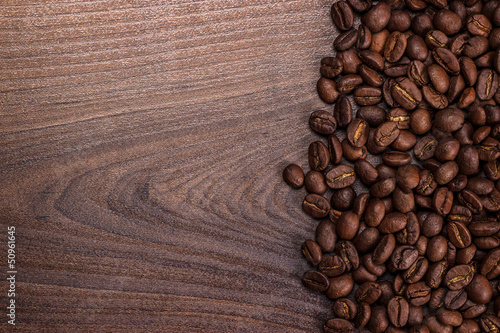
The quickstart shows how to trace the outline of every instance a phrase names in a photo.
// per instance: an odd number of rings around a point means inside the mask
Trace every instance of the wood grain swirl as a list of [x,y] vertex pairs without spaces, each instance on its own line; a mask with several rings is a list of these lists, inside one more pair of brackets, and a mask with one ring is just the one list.
[[[305,190],[291,190],[280,180],[283,167],[292,162],[306,166],[307,146],[314,137],[306,124],[310,112],[324,106],[315,93],[319,59],[332,53],[334,34],[329,15],[330,2],[317,0],[209,1],[75,1],[5,0],[0,5],[0,154],[0,219],[4,232],[9,224],[17,226],[18,272],[17,332],[113,332],[319,332],[324,321],[331,315],[331,302],[302,288],[300,278],[308,266],[298,250],[303,240],[313,237],[316,222],[305,216],[299,207]],[[7,284],[2,277],[0,300],[5,306]],[[2,246],[0,253],[5,259],[7,247]],[[2,321],[0,331],[11,329]],[[7,270],[2,259],[2,273]]]

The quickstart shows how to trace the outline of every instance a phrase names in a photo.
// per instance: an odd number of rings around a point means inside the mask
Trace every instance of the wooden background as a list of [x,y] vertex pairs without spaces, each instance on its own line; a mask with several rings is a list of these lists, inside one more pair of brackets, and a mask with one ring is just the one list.
[[[304,214],[300,205],[306,190],[291,190],[281,181],[282,168],[293,161],[305,167],[307,145],[316,138],[306,125],[310,112],[326,105],[318,99],[315,89],[320,59],[331,54],[334,31],[329,14],[332,1],[314,0],[164,0],[160,1],[104,0],[81,1],[4,0],[0,2],[0,172],[1,258],[6,258],[7,225],[17,227],[17,331],[36,332],[92,331],[245,332],[319,332],[325,320],[331,316],[331,301],[302,287],[300,278],[308,266],[300,252],[300,243],[313,236],[316,223]],[[7,305],[6,259],[1,259],[1,308]],[[0,330],[10,330],[3,313]]]

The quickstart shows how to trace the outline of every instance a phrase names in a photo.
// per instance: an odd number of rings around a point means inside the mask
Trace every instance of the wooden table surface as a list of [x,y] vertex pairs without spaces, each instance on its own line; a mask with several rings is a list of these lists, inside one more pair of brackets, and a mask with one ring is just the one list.
[[[307,122],[310,112],[324,106],[315,91],[320,58],[332,54],[333,28],[329,14],[332,1],[314,0],[190,0],[141,1],[137,0],[3,0],[0,6],[0,187],[2,310],[7,305],[6,260],[7,226],[16,226],[16,329],[28,332],[86,332],[109,331],[148,332],[320,332],[323,322],[332,315],[331,302],[323,295],[311,293],[301,285],[300,278],[308,266],[300,251],[300,243],[314,236],[315,222],[300,210],[305,190],[291,190],[281,179],[282,168],[292,161],[306,167],[307,145],[317,137],[309,130]],[[0,331],[10,330],[3,310]]]

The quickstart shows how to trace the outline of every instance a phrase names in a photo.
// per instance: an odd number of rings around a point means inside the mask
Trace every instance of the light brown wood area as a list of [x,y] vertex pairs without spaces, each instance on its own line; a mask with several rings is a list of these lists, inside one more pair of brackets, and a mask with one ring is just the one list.
[[331,54],[334,31],[329,14],[331,1],[313,0],[199,0],[167,0],[157,1],[105,0],[79,1],[5,0],[0,2],[0,155],[1,277],[1,332],[13,328],[6,323],[7,287],[6,279],[7,226],[16,226],[16,332],[89,332],[106,331],[149,332],[319,332],[325,320],[332,315],[331,301],[302,287],[300,280],[308,265],[300,252],[300,243],[314,236],[315,222],[300,210],[305,190],[291,190],[281,179],[282,169],[291,161],[306,167],[307,145],[316,138],[307,125],[310,112],[326,105],[318,99],[315,88],[320,58]]

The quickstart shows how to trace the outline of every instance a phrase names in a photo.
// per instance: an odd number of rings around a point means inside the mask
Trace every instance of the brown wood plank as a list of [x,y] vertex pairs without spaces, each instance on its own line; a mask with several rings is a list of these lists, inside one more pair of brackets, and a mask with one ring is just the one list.
[[[54,1],[19,0],[0,3],[0,180],[1,243],[5,245],[7,225],[16,225],[17,258],[16,329],[27,332],[75,332],[104,331],[169,332],[319,332],[324,321],[331,315],[331,303],[324,296],[312,294],[301,286],[300,277],[308,267],[299,250],[302,241],[313,236],[316,222],[305,216],[300,207],[304,191],[290,190],[281,180],[282,167],[294,161],[305,166],[307,145],[315,136],[307,129],[309,112],[324,106],[315,93],[319,59],[332,53],[333,30],[329,14],[330,2],[317,0],[211,1]],[[5,310],[8,285],[2,277],[0,300]],[[2,258],[0,267],[4,275],[8,268]],[[11,328],[2,319],[0,331]],[[6,246],[2,246],[0,253],[6,259]]]

